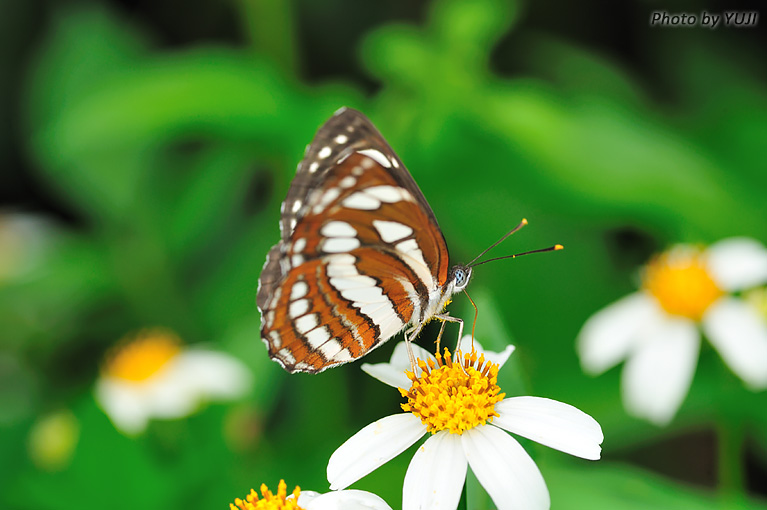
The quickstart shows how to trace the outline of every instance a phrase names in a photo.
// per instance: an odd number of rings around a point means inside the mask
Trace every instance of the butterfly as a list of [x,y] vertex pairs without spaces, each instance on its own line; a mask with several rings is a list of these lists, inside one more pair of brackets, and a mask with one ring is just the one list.
[[288,371],[316,373],[360,358],[404,329],[406,342],[412,341],[428,321],[434,318],[463,325],[462,321],[443,312],[452,295],[466,287],[472,275],[471,266],[450,264],[447,246],[435,216],[416,182],[373,124],[360,111],[342,107],[317,132],[297,170],[281,208],[281,239],[269,252],[259,280],[257,303],[261,316],[261,336],[268,349],[269,356]]

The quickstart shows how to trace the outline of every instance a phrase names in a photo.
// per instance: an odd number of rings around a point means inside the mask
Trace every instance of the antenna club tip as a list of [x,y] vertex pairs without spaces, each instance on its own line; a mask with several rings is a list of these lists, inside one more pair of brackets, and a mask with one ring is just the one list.
[[524,217],[521,221],[522,226],[523,225],[527,225],[529,223],[527,219],[525,218]]
[[557,244],[552,248],[556,251],[563,250],[564,248],[564,246],[560,244]]

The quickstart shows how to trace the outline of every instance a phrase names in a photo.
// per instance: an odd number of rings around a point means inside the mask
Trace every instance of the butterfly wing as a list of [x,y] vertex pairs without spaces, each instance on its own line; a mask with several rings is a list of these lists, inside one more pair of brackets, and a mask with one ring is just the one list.
[[319,130],[298,170],[283,207],[281,222],[282,239],[270,251],[260,279],[257,302],[262,314],[262,337],[269,349],[269,354],[289,371],[317,372],[359,358],[398,332],[415,316],[419,321],[430,295],[444,286],[448,271],[448,255],[446,245],[433,213],[418,187],[401,162],[371,123],[360,112],[343,108]]

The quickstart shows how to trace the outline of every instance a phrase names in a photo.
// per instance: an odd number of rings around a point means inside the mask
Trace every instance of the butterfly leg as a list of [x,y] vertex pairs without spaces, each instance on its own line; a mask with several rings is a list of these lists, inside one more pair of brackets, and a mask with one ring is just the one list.
[[446,321],[442,320],[444,321],[441,321],[441,325],[436,341],[435,340],[436,346],[436,352],[439,353],[440,351],[440,346],[441,338],[445,329]]
[[411,343],[412,341],[421,330],[422,325],[419,325],[412,328],[404,333],[405,342],[413,374],[416,374],[416,362],[415,357],[412,350]]
[[454,322],[459,324],[459,333],[454,354],[457,355],[457,353],[460,349],[460,345],[463,331],[464,321],[459,318],[453,317],[447,314],[438,314],[434,316],[437,319],[442,321],[442,326],[439,334],[437,339],[438,349],[439,347],[439,343],[441,339],[442,333],[446,322]]

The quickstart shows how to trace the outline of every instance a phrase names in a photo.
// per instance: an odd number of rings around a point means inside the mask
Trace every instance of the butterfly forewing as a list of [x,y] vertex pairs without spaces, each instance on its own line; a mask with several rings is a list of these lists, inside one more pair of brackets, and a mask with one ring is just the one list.
[[268,346],[270,356],[290,371],[314,372],[359,358],[398,332],[415,317],[419,321],[430,295],[444,286],[448,271],[448,254],[444,239],[428,204],[409,173],[370,122],[359,112],[345,108],[327,122],[319,131],[300,164],[284,205],[281,221],[282,239],[270,252],[260,280],[257,302],[262,314],[262,337]]

